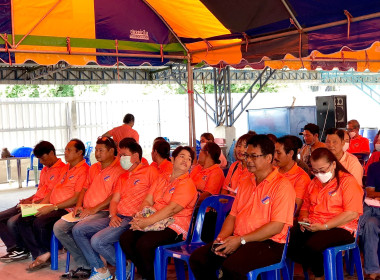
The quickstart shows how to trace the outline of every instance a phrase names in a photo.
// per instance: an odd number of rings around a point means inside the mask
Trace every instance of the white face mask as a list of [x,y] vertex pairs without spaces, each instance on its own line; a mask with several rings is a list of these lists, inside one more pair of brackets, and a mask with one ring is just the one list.
[[380,144],[375,144],[375,147],[376,151],[380,151]]
[[201,148],[202,150],[206,144],[207,143],[202,143],[200,144]]
[[332,175],[333,175],[331,171],[330,171],[326,173],[318,173],[314,175],[319,179],[319,180],[321,183],[325,183],[329,181],[332,177]]
[[353,131],[349,132],[350,139],[351,138],[352,138],[356,136],[356,132]]
[[345,143],[342,149],[343,149],[344,153],[345,152],[347,151],[349,147],[349,143],[345,142]]
[[121,156],[120,159],[120,163],[123,169],[125,170],[129,170],[130,168],[133,164],[132,162],[131,164],[131,156]]

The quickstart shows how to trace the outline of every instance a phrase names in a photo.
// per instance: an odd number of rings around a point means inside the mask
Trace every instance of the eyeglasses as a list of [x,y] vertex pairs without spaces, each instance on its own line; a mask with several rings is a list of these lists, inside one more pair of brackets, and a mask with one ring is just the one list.
[[324,174],[328,172],[329,172],[330,166],[331,168],[332,163],[330,163],[328,167],[324,170],[318,170],[312,169],[310,170],[312,174],[316,175],[317,174]]
[[253,160],[253,161],[257,160],[257,158],[264,156],[266,155],[262,154],[260,155],[250,154],[246,154],[248,153],[244,154],[244,156],[246,160],[249,159]]

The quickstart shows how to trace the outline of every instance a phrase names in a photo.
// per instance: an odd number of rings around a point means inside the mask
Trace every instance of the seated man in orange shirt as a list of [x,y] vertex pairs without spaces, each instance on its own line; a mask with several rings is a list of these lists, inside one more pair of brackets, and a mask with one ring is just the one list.
[[120,175],[126,172],[121,166],[117,153],[116,145],[112,138],[106,137],[99,137],[96,143],[95,150],[95,157],[98,162],[92,165],[89,169],[87,182],[83,187],[80,193],[73,212],[74,217],[78,214],[80,218],[87,218],[76,223],[74,222],[68,222],[61,219],[54,224],[54,232],[56,236],[62,244],[70,253],[78,267],[76,270],[63,275],[61,278],[89,278],[91,271],[86,259],[74,240],[72,231],[74,226],[80,227],[81,224],[94,220],[109,216],[108,207],[111,200],[113,190]]
[[[119,142],[123,139],[127,137],[134,138],[138,143],[139,141],[139,135],[136,130],[133,129],[134,124],[135,120],[134,116],[131,114],[126,114],[124,117],[123,122],[124,124],[120,126],[114,128],[104,134],[103,135],[103,136],[112,137],[115,142],[117,147],[118,147]],[[119,149],[118,152],[120,152]]]
[[366,138],[362,137],[359,133],[360,125],[357,120],[352,119],[354,120],[350,120],[347,124],[347,130],[349,133],[350,139],[350,143],[349,148],[346,152],[353,153],[363,153],[368,154],[370,153],[369,140]]
[[[65,165],[61,160],[56,157],[54,146],[50,142],[42,141],[36,145],[33,151],[37,158],[42,158],[45,166],[41,171],[39,184],[36,193],[28,198],[20,200],[19,204],[40,203],[53,187],[58,183],[60,178],[59,175],[65,166]],[[0,237],[7,248],[8,253],[0,258],[0,261],[7,263],[28,258],[30,254],[29,250],[22,240],[22,237],[18,229],[16,221],[21,217],[20,205],[17,205],[0,213]]]
[[[29,266],[28,271],[35,271],[47,266],[50,258],[50,241],[54,223],[64,215],[68,213],[69,208],[75,205],[79,196],[81,190],[87,180],[88,171],[89,167],[83,157],[85,150],[83,142],[78,139],[73,139],[66,145],[65,152],[65,159],[68,163],[62,168],[60,174],[56,174],[60,179],[58,183],[50,190],[41,202],[41,204],[53,204],[40,208],[35,216],[21,218],[17,221],[20,232],[22,232],[23,240],[32,253],[34,260]],[[39,158],[44,165],[47,161],[42,157]],[[36,154],[37,158],[40,155]]]
[[286,177],[291,182],[294,187],[296,193],[296,197],[297,211],[296,216],[297,216],[301,208],[303,201],[304,194],[311,180],[307,173],[303,169],[297,165],[297,154],[298,146],[296,136],[287,135],[278,139],[275,145],[274,165],[278,167],[278,171]]
[[288,229],[293,223],[293,215],[295,203],[295,193],[294,188],[287,178],[280,174],[272,165],[275,147],[273,142],[265,135],[256,135],[249,139],[246,157],[248,170],[254,174],[246,179],[237,194],[231,211],[226,219],[216,240],[196,250],[190,257],[190,267],[196,279],[217,279],[216,271],[221,265],[223,273],[223,279],[246,279],[246,275],[249,271],[276,263],[281,260]]
[[311,153],[316,149],[321,147],[325,147],[325,144],[319,141],[319,126],[318,126],[314,124],[310,123],[304,126],[304,130],[302,133],[304,139],[305,145],[301,148],[300,157],[303,162],[310,168],[311,167],[310,160]]
[[142,150],[140,144],[129,142],[124,146],[120,145],[121,157],[120,159],[122,167],[129,171],[120,176],[115,187],[110,204],[110,216],[99,219],[89,221],[73,227],[73,235],[77,245],[82,251],[86,259],[90,266],[95,272],[99,272],[94,279],[107,279],[110,274],[108,269],[99,256],[103,256],[109,264],[116,267],[116,261],[114,243],[118,241],[121,234],[130,227],[129,223],[137,212],[148,193],[150,187],[159,175],[156,168],[148,165],[141,164]]

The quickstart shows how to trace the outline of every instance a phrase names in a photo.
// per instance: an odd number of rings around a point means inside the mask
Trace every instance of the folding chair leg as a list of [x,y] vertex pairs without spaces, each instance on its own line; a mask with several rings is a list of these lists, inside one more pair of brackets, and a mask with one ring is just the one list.
[[360,251],[358,246],[351,250],[352,257],[355,265],[358,280],[364,280],[363,271],[361,260]]
[[332,255],[332,250],[325,249],[323,253],[324,259],[324,265],[325,279],[328,280],[336,280],[336,273],[335,275],[336,267],[336,257]]
[[338,252],[336,256],[336,269],[337,279],[344,280],[343,263],[343,259],[342,252]]

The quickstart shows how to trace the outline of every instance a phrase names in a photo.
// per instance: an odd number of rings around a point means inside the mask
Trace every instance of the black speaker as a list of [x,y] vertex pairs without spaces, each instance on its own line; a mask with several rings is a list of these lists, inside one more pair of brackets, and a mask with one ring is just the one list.
[[325,132],[328,128],[336,127],[337,128],[346,128],[347,122],[347,115],[346,96],[341,95],[339,96],[322,96],[316,97],[317,117],[317,124],[320,129],[320,140],[324,142],[326,137]]

